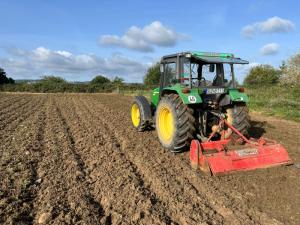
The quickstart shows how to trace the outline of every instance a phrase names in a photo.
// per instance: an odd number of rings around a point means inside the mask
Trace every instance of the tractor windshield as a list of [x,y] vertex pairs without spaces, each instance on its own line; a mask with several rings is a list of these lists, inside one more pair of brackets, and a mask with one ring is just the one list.
[[190,85],[190,80],[186,78],[189,78],[191,75],[191,86],[194,87],[202,87],[217,86],[228,87],[233,85],[231,81],[232,80],[233,66],[232,64],[215,63],[211,64],[206,63],[202,62],[187,62],[183,64],[183,77],[182,82],[186,85]]

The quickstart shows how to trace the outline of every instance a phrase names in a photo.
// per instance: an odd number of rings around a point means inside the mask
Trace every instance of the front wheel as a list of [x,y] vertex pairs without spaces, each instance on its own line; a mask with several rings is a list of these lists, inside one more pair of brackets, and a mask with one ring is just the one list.
[[139,131],[143,131],[147,129],[150,126],[151,122],[151,109],[147,99],[143,96],[136,96],[131,106],[131,115],[132,125]]

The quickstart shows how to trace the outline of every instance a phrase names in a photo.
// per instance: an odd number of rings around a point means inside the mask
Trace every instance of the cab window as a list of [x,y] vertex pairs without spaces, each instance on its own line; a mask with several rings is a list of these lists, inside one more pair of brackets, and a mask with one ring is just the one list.
[[198,63],[191,62],[188,60],[186,60],[183,64],[183,71],[181,83],[185,85],[189,85],[190,81],[189,82],[190,75],[192,79],[192,86],[196,86],[197,87],[199,82],[197,81],[198,79],[198,75],[199,71],[198,68],[200,67]]
[[164,86],[172,86],[176,81],[176,63],[174,62],[170,63],[165,64],[165,75]]

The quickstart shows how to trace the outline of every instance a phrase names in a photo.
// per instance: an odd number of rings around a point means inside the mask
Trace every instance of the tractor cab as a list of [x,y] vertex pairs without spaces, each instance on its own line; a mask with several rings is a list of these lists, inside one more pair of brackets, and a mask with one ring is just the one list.
[[214,108],[223,107],[226,105],[232,104],[232,102],[248,102],[248,96],[243,92],[243,88],[237,88],[237,84],[234,71],[234,64],[248,64],[249,62],[236,57],[232,54],[228,53],[193,52],[184,52],[175,54],[162,57],[160,68],[161,72],[160,87],[153,92],[151,97],[154,105],[159,102],[159,100],[163,95],[175,92],[179,94],[185,104],[198,104],[203,103],[205,106]]
[[161,86],[162,88],[180,83],[178,84],[191,88],[219,87],[227,87],[236,88],[236,82],[234,72],[234,64],[248,64],[249,62],[239,58],[235,58],[233,54],[225,53],[192,52],[185,52],[187,53],[182,53],[164,56],[161,61]]

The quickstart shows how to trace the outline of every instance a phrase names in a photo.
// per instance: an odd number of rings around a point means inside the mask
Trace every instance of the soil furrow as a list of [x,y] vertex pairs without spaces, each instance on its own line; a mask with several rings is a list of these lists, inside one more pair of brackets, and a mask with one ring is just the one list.
[[[144,204],[140,205],[139,210],[135,210],[132,215],[123,211],[119,212],[122,215],[123,219],[130,217],[134,218],[138,224],[146,223],[150,223],[149,212],[142,212],[143,208],[149,208],[149,203],[152,216],[157,216],[158,221],[162,221],[166,224],[176,223],[171,221],[173,220],[167,214],[168,209],[164,207],[163,203],[157,198],[155,193],[150,190],[140,174],[134,164],[128,160],[121,150],[117,139],[109,134],[107,134],[107,127],[103,123],[101,127],[102,128],[100,133],[94,133],[99,129],[95,128],[95,124],[94,120],[89,116],[91,115],[87,108],[82,109],[83,104],[80,104],[81,107],[76,106],[75,112],[80,114],[75,115],[77,121],[77,125],[81,124],[80,125],[81,129],[85,129],[90,131],[90,135],[98,138],[93,140],[94,144],[99,137],[99,135],[103,137],[100,137],[110,144],[110,148],[105,150],[107,155],[103,156],[108,159],[101,159],[104,160],[111,161],[111,157],[115,160],[121,161],[124,165],[120,168],[120,163],[114,161],[114,170],[116,170],[117,174],[129,174],[130,180],[128,181],[128,177],[125,176],[123,179],[125,179],[123,188],[124,190],[131,189],[131,185],[129,182],[131,179],[133,183],[138,185],[138,190],[136,190],[140,196],[137,198],[144,199]],[[109,199],[106,203],[106,209],[107,213],[111,211],[110,206],[114,199]],[[126,208],[126,203],[130,208],[131,202],[135,199],[130,199],[129,203],[125,201],[122,205]],[[113,212],[111,216],[113,221],[117,219],[115,214],[117,212]],[[110,191],[118,193],[119,189],[113,190],[114,188],[113,186]],[[97,181],[93,181],[95,186],[99,185]],[[112,182],[114,179],[120,179],[116,177],[112,179],[110,178]],[[86,157],[86,160],[91,160],[90,157]],[[101,154],[103,150],[99,149],[99,153]],[[91,173],[95,173],[97,169],[93,169],[95,170]],[[81,120],[83,115],[84,121]],[[98,123],[96,127],[100,127]],[[100,134],[104,132],[106,134]],[[83,137],[77,137],[81,139]],[[89,125],[84,125],[87,123]],[[102,163],[102,167],[104,166]]]
[[90,207],[92,208],[91,213],[93,212],[94,214],[95,220],[98,224],[99,223],[104,214],[103,209],[100,202],[94,197],[90,190],[90,184],[87,172],[85,163],[81,157],[81,156],[76,148],[75,144],[75,140],[74,138],[71,130],[66,119],[62,114],[60,106],[60,107],[57,108],[58,115],[62,122],[64,129],[65,133],[67,136],[69,146],[69,150],[70,150],[77,164],[78,170],[82,175],[80,181],[82,182],[82,186],[84,190],[84,194],[87,199],[87,202],[90,203]]
[[[120,118],[117,120],[108,117],[114,117],[114,115],[121,115],[113,111],[108,112],[106,108],[98,102],[96,107],[101,109],[93,112],[93,117],[98,118],[102,123],[106,124],[107,130],[109,134],[114,136],[116,140],[119,140],[120,146],[132,163],[135,164],[138,169],[143,175],[144,179],[148,181],[155,192],[169,207],[176,207],[172,209],[177,216],[178,223],[197,224],[202,221],[211,224],[224,222],[222,216],[209,205],[200,198],[190,184],[186,183],[186,179],[184,180],[178,179],[177,175],[172,172],[168,172],[169,169],[160,164],[159,159],[154,159],[148,154],[152,152],[143,153],[146,147],[141,144],[135,146],[134,142],[139,142],[134,134],[133,140],[128,129],[114,126]],[[126,131],[126,135],[118,133],[120,130]],[[87,104],[87,108],[92,109],[92,107],[85,102],[81,104]],[[178,186],[181,186],[180,190],[177,189]],[[106,122],[111,120],[111,123]],[[173,200],[176,199],[176,204]]]
[[[1,203],[8,203],[7,205],[3,204],[0,204],[1,211],[4,212],[4,216],[0,214],[3,223],[19,223],[32,224],[34,211],[33,207],[33,203],[39,185],[37,181],[36,172],[37,165],[40,159],[40,155],[43,141],[44,113],[40,110],[44,107],[41,104],[41,108],[33,114],[33,119],[25,122],[23,128],[17,130],[13,139],[9,146],[1,145],[1,152],[5,152],[3,155],[1,167],[7,169],[1,169],[0,175],[1,179]],[[20,147],[19,143],[23,143]]]
[[3,110],[4,110],[8,107],[12,105],[16,104],[23,99],[25,98],[27,98],[21,95],[4,95],[6,96],[2,99],[1,97],[1,103],[0,101],[1,108],[0,115],[2,111]]
[[22,98],[24,99],[22,99],[16,103],[13,103],[0,112],[0,122],[4,121],[8,114],[11,114],[11,112],[17,111],[25,105],[29,103],[31,101],[30,97],[29,99]]
[[12,96],[2,93],[0,93],[0,105],[2,105],[10,99],[12,98]]
[[[19,132],[20,130],[24,132],[28,129],[28,131],[30,131],[30,127],[32,124],[34,117],[39,109],[43,104],[41,104],[45,98],[45,96],[37,98],[35,98],[25,107],[18,110],[20,111],[16,112],[11,112],[12,116],[9,116],[11,119],[4,121],[6,122],[1,121],[0,126],[5,128],[1,129],[0,130],[0,141],[3,147],[4,148],[8,148],[13,144],[15,137],[15,133]],[[1,151],[0,154],[0,159],[4,153],[5,155],[5,151]],[[22,141],[21,144],[23,144]],[[33,103],[35,102],[36,104]]]
[[17,111],[11,112],[11,116],[10,114],[4,121],[1,121],[0,126],[0,141],[1,141],[6,144],[10,144],[8,142],[9,137],[15,132],[17,127],[22,126],[23,122],[31,118],[34,112],[39,109],[45,98],[45,96],[41,97],[32,97],[32,100],[27,104],[23,106]]
[[99,224],[99,217],[101,214],[101,207],[91,197],[84,181],[84,176],[72,151],[75,151],[72,141],[71,134],[67,134],[66,124],[64,124],[64,120],[61,116],[59,107],[57,104],[55,99],[51,96],[48,105],[47,115],[46,134],[45,138],[46,142],[46,149],[43,162],[39,162],[38,175],[42,181],[35,204],[36,212],[35,222],[41,224],[48,224],[50,221],[55,224],[59,223],[76,224]]

